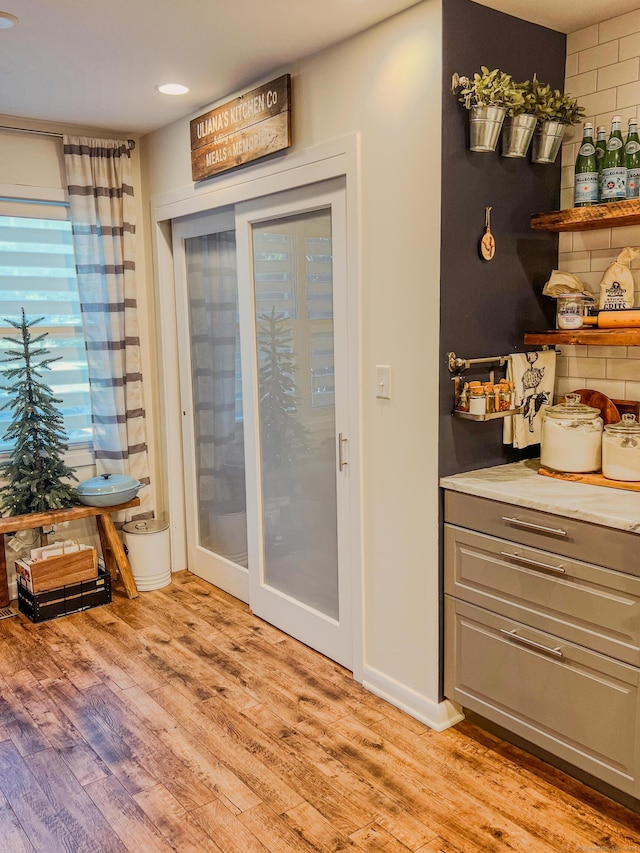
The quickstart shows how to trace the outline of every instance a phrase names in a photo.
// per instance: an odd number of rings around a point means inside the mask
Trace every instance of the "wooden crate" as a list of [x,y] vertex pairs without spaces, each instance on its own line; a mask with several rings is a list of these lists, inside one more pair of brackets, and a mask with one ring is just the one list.
[[19,582],[30,592],[37,593],[96,578],[98,573],[98,561],[96,548],[85,546],[82,550],[38,561],[16,560],[15,567]]
[[95,578],[38,593],[31,593],[19,581],[18,586],[18,607],[21,612],[34,622],[40,622],[110,603],[112,599],[111,586],[111,578],[107,570],[99,570]]

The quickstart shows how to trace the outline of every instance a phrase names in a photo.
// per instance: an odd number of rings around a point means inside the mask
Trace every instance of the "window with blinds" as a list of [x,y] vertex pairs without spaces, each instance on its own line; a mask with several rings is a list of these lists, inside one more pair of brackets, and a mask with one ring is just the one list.
[[[0,199],[0,333],[3,337],[1,351],[6,352],[13,347],[8,337],[18,338],[18,332],[6,320],[20,321],[22,307],[29,319],[43,318],[33,332],[48,332],[43,344],[52,358],[59,358],[41,377],[61,401],[56,405],[63,417],[69,446],[76,448],[92,446],[91,412],[87,366],[71,232],[66,206],[58,204],[23,202],[13,199]],[[11,417],[9,409],[0,410],[0,453],[11,449],[3,437]],[[8,401],[8,393],[0,390],[0,407]]]

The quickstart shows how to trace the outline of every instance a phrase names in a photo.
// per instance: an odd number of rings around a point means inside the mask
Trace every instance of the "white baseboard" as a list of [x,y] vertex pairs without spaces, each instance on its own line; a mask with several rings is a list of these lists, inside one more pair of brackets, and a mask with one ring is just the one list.
[[448,700],[440,702],[435,702],[387,676],[374,668],[365,665],[363,669],[363,687],[436,731],[443,731],[464,719],[464,715],[456,705]]

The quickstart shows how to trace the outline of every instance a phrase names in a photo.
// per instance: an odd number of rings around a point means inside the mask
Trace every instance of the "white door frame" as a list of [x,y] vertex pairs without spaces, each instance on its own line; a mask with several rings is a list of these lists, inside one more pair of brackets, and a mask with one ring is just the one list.
[[349,442],[351,534],[349,544],[353,633],[353,676],[358,681],[362,681],[363,663],[363,547],[361,437],[362,406],[360,238],[359,137],[354,134],[294,153],[152,198],[151,207],[157,327],[159,331],[159,349],[160,399],[163,440],[160,444],[163,458],[167,505],[171,528],[172,564],[175,570],[187,567],[186,548],[185,501],[182,460],[182,434],[175,291],[171,230],[171,221],[178,218],[211,211],[227,206],[338,177],[346,177],[348,310],[349,344],[349,420],[352,431]]

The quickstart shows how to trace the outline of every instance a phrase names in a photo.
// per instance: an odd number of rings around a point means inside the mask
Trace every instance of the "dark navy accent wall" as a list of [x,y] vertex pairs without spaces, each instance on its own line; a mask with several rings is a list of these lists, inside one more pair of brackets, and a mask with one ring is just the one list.
[[[523,333],[554,327],[554,301],[541,295],[542,286],[557,263],[557,234],[532,231],[529,226],[531,214],[559,208],[560,186],[560,154],[555,165],[533,165],[529,159],[507,159],[496,153],[469,152],[468,112],[450,89],[453,72],[470,75],[484,65],[511,73],[517,81],[528,79],[536,72],[540,80],[560,89],[564,87],[565,35],[485,7],[469,0],[443,0],[442,212],[440,314],[440,411],[439,452],[441,476],[509,462],[527,455],[538,455],[538,446],[522,453],[502,444],[502,421],[479,423],[452,417],[453,385],[445,360],[449,350],[464,358],[481,358],[524,350]],[[496,255],[490,263],[482,260],[478,251],[487,206],[492,206],[491,226],[496,242]],[[488,379],[487,371],[467,372],[468,378]]]

